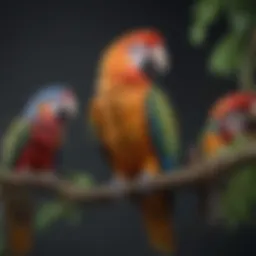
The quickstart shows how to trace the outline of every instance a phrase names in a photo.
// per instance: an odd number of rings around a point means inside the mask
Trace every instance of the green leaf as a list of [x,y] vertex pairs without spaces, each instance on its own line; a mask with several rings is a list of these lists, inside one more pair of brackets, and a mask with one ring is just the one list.
[[192,12],[193,20],[191,27],[189,29],[189,35],[190,41],[192,45],[199,45],[203,43],[205,41],[207,34],[209,28],[217,18],[219,15],[222,9],[222,0],[201,0],[196,2],[192,8]]
[[235,34],[230,33],[220,40],[219,42],[214,49],[209,62],[209,67],[210,71],[218,75],[229,75],[237,71],[241,65],[244,54],[245,49],[241,38]]
[[243,170],[239,172],[231,178],[229,182],[225,193],[223,199],[223,209],[226,216],[228,222],[233,225],[238,224],[242,222],[246,222],[250,221],[253,205],[256,202],[253,200],[255,197],[255,178],[252,177],[255,172],[255,166],[246,166]]
[[64,217],[68,222],[70,224],[74,226],[76,226],[80,224],[83,218],[83,213],[81,209],[77,205],[73,204],[74,205],[68,205],[70,206],[66,208],[66,213]]
[[240,60],[236,68],[239,73],[238,77],[239,81],[240,89],[249,90],[254,88],[254,72],[255,66],[254,62],[255,58],[251,53],[252,52],[251,45],[251,37],[253,33],[255,25],[255,17],[254,19],[255,14],[251,15],[251,14],[247,12],[237,11],[233,11],[229,17],[229,21],[232,33],[236,35],[241,40],[237,40],[239,49],[237,55],[241,54],[240,55]]
[[[83,212],[77,204],[59,199],[56,199],[50,202],[47,202],[41,205],[37,212],[35,224],[38,231],[44,231],[48,228],[54,224],[59,220],[65,220],[74,225],[78,225],[81,221],[83,216]],[[80,172],[72,172],[72,174],[67,175],[72,182],[77,186],[83,188],[90,188],[94,183],[93,177],[88,174]]]
[[232,177],[228,183],[225,202],[226,214],[229,214],[231,219],[233,215],[233,219],[234,221],[235,219],[234,218],[241,219],[245,220],[248,216],[248,200],[247,200],[249,189],[248,191],[248,186],[250,182],[250,169],[247,168],[247,170],[243,168],[243,171],[239,172]]
[[248,30],[250,30],[252,25],[254,22],[254,17],[252,17],[252,15],[248,13],[239,11],[237,11],[229,14],[229,23],[233,33],[235,33],[241,37],[245,36],[247,34]]
[[[69,203],[66,204],[66,210],[65,217],[68,221],[69,223],[73,225],[77,225],[81,223],[83,215],[83,213],[81,209],[77,204],[69,202]],[[83,188],[88,188],[88,189],[94,185],[96,183],[95,182],[92,176],[87,173],[77,172],[76,173],[72,173],[72,175],[69,175],[70,180],[77,186]]]
[[77,225],[82,222],[81,221],[83,216],[83,212],[81,210],[76,204],[69,202],[58,200],[54,200],[54,201],[43,204],[38,211],[36,217],[36,230],[42,232],[43,232],[59,221],[62,220],[68,221],[68,222],[73,225]]
[[190,43],[195,46],[200,45],[205,41],[207,35],[208,29],[208,27],[198,24],[194,24],[194,26],[190,28],[189,35],[190,33]]
[[72,172],[72,174],[69,174],[68,177],[75,185],[84,188],[89,188],[93,186],[95,182],[92,176],[86,173],[78,172]]
[[[248,164],[232,176],[231,176],[225,189],[223,195],[221,202],[221,207],[227,221],[227,224],[231,227],[236,227],[238,224],[247,222],[251,223],[254,219],[252,215],[253,213],[253,208],[255,207],[256,195],[256,165]],[[239,136],[230,147],[228,147],[230,151],[239,150],[244,145],[249,142],[249,139],[244,136]]]
[[41,206],[37,212],[36,217],[35,223],[36,229],[40,231],[48,228],[52,225],[60,218],[63,213],[64,209],[64,204],[55,200],[53,202],[49,202],[45,203]]

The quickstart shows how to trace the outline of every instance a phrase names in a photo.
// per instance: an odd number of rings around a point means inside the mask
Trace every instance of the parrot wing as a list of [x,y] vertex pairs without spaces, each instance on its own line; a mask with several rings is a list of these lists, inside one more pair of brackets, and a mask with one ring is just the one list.
[[[152,87],[146,97],[146,114],[149,130],[149,136],[155,152],[160,164],[161,169],[165,171],[170,170],[176,166],[179,152],[179,136],[177,126],[177,122],[174,111],[170,106],[164,94],[157,88]],[[174,231],[172,214],[173,202],[173,198],[171,194],[167,194],[163,191],[161,191],[145,197],[140,201],[142,214],[151,245],[159,252],[171,255],[176,249],[175,233]]]
[[156,153],[160,160],[161,168],[164,170],[169,170],[175,166],[178,159],[180,142],[179,137],[177,120],[175,114],[166,97],[157,87],[153,87],[150,91],[147,97],[146,102],[146,113],[149,129],[150,137],[152,141]]
[[5,167],[13,167],[22,149],[27,142],[29,138],[30,130],[30,126],[29,121],[20,117],[14,119],[6,133],[3,138],[2,145],[2,163],[3,163]]
[[[8,230],[8,234],[6,239],[10,252],[19,255],[23,255],[27,254],[30,250],[32,246],[33,234],[33,206],[26,190],[19,190],[15,188],[6,188],[3,192],[4,196],[4,200],[5,222],[6,229]],[[14,166],[17,159],[25,144],[27,143],[30,132],[30,125],[29,121],[21,117],[16,117],[10,125],[8,130],[3,138],[2,145],[2,161],[5,168],[11,168]],[[22,216],[21,219],[16,216]]]

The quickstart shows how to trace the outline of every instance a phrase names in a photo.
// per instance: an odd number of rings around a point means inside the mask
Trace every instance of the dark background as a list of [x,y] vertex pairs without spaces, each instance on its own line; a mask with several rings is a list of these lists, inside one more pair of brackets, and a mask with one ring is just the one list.
[[[217,80],[207,73],[205,66],[207,55],[216,37],[220,32],[224,24],[219,24],[214,28],[206,46],[200,50],[191,48],[187,39],[187,27],[189,23],[189,7],[192,1],[144,1],[111,1],[87,0],[78,2],[72,1],[66,3],[62,1],[58,4],[36,1],[26,4],[10,1],[3,3],[0,7],[1,26],[0,71],[1,92],[0,97],[1,118],[0,122],[1,132],[23,105],[29,96],[38,86],[51,82],[68,82],[75,88],[80,98],[83,110],[91,92],[96,63],[101,50],[114,37],[127,29],[145,26],[153,26],[161,30],[167,38],[173,57],[173,69],[165,84],[165,89],[176,104],[181,124],[184,145],[184,149],[193,141],[202,126],[207,110],[217,97],[229,90],[235,88],[235,83],[231,81]],[[128,256],[155,255],[147,245],[137,212],[128,202],[87,209],[83,224],[78,228],[70,228],[64,223],[55,226],[46,234],[38,238],[34,255],[87,255],[97,256],[104,255],[117,255]],[[202,226],[195,210],[195,199],[189,191],[185,191],[179,195],[176,214],[178,235],[180,240],[179,255],[183,256],[202,255],[206,256],[215,255],[255,255],[255,245],[253,249],[253,231],[245,227],[239,234],[227,235],[225,231],[208,229]],[[71,129],[70,139],[65,150],[65,164],[67,168],[84,169],[90,171],[101,181],[109,178],[110,173],[100,157],[93,143],[86,142],[85,121],[85,110],[81,115]]]

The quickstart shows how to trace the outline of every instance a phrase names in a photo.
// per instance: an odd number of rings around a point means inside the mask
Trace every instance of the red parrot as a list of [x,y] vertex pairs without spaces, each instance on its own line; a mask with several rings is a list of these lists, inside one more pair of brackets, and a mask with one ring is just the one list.
[[[244,141],[255,139],[256,123],[256,93],[251,91],[249,92],[236,92],[230,93],[221,98],[213,105],[208,114],[208,118],[205,126],[200,138],[198,146],[194,152],[194,156],[200,158],[206,158],[213,157],[228,151],[234,151],[238,147],[244,146]],[[254,165],[241,167],[244,170],[233,175],[223,178],[217,182],[205,185],[199,187],[198,191],[200,206],[200,210],[204,219],[211,224],[220,224],[224,219],[226,224],[229,220],[239,221],[245,216],[240,215],[241,212],[245,213],[251,207],[247,200],[251,200],[253,194],[256,195],[251,186],[250,182],[255,181],[254,174]],[[237,202],[244,202],[241,204]]]
[[[58,168],[58,157],[63,145],[68,121],[72,119],[75,115],[77,110],[77,101],[73,92],[69,89],[60,85],[53,85],[42,89],[33,96],[19,116],[14,119],[4,137],[2,145],[2,161],[5,167],[19,173],[35,172],[41,175],[47,175]],[[7,236],[7,244],[10,255],[23,256],[27,255],[32,248],[33,234],[33,204],[28,191],[23,190],[16,192],[15,188],[9,188],[4,191],[4,207]]]
[[[137,181],[143,186],[148,180],[153,179],[164,171],[171,171],[175,166],[177,161],[179,137],[175,115],[165,96],[157,86],[157,77],[166,73],[169,69],[169,60],[163,36],[158,31],[151,29],[139,29],[125,34],[113,41],[106,49],[100,61],[95,87],[95,92],[90,104],[91,123],[107,160],[114,172],[114,189],[116,193],[122,195],[122,188],[126,182]],[[142,214],[143,222],[151,244],[155,249],[163,253],[172,253],[175,248],[173,220],[173,199],[167,198],[166,192],[151,193],[145,190],[146,194],[139,198],[138,205]]]

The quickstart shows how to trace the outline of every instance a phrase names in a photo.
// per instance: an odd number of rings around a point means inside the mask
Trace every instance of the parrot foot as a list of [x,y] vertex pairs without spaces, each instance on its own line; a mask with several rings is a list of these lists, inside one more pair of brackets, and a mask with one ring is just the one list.
[[152,190],[150,186],[150,182],[154,180],[156,176],[146,171],[143,171],[137,179],[136,183],[139,184],[140,188],[140,191],[143,193],[147,194],[152,192]]
[[116,177],[112,179],[109,184],[110,188],[113,192],[114,197],[117,199],[121,199],[126,196],[126,187],[128,182],[125,180],[121,178]]

